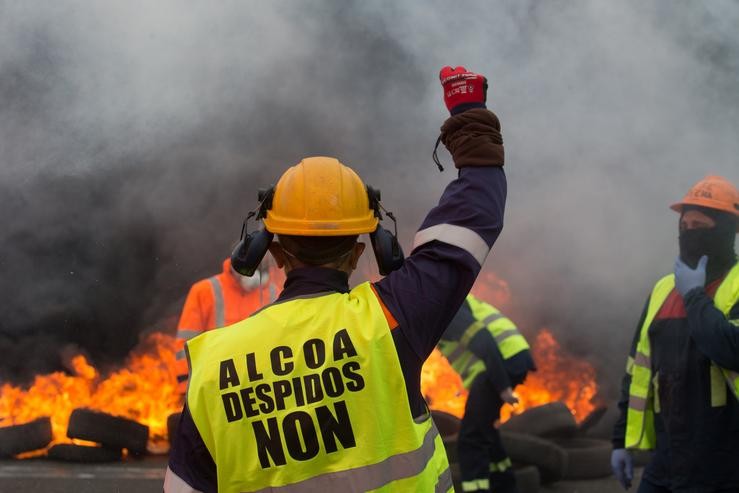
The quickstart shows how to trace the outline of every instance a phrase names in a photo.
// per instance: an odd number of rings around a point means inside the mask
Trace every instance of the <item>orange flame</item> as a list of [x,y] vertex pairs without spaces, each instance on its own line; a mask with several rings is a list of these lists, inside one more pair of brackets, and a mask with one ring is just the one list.
[[176,389],[176,378],[174,370],[174,338],[161,333],[152,333],[134,350],[127,360],[126,367],[112,373],[105,378],[80,354],[72,358],[71,364],[75,374],[71,375],[60,372],[38,376],[27,390],[8,384],[0,385],[0,425],[5,426],[25,423],[44,416],[50,416],[52,424],[53,440],[50,446],[59,443],[83,443],[66,437],[67,426],[71,412],[76,408],[84,407],[135,420],[149,427],[150,451],[166,451],[167,430],[166,421],[169,415],[180,410],[181,406]]
[[[520,402],[516,406],[504,405],[501,411],[500,421],[505,422],[514,414],[519,414],[529,408],[556,401],[564,402],[579,423],[595,409],[594,399],[597,393],[596,373],[593,367],[586,361],[566,355],[549,330],[543,328],[537,336],[531,350],[538,370],[529,374],[524,384],[518,386],[514,391]],[[441,353],[436,349],[423,367],[421,389],[428,402],[431,409],[444,411],[462,418],[468,393],[463,386],[461,379]]]

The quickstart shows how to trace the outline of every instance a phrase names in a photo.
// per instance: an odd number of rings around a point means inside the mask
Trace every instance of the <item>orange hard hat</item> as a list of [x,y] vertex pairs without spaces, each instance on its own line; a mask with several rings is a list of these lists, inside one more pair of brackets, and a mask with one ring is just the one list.
[[[683,206],[690,205],[699,206],[730,213],[739,219],[739,192],[730,181],[722,177],[713,175],[709,175],[693,185],[681,201],[670,206],[671,209],[682,213]],[[739,223],[736,228],[739,232]]]
[[271,207],[267,212],[264,222],[266,229],[272,233],[302,236],[346,236],[374,232],[379,221],[370,205],[367,188],[359,176],[350,168],[331,157],[309,157],[287,170],[280,178],[274,190]]

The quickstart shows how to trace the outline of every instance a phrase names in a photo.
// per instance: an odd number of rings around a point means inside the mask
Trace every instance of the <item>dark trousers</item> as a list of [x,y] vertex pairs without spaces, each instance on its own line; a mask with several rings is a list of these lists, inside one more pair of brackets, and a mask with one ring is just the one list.
[[[486,374],[479,374],[471,385],[458,439],[458,455],[462,482],[468,482],[488,479],[489,491],[509,493],[516,492],[515,478],[510,467],[503,471],[498,470],[495,465],[507,461],[508,456],[502,444],[499,432],[494,426],[494,422],[498,419],[503,402]],[[524,380],[525,374],[511,379],[512,385],[517,385]],[[477,491],[486,491],[481,489]]]
[[647,478],[642,478],[638,488],[637,493],[671,493],[670,489],[663,486],[658,485],[651,482]]

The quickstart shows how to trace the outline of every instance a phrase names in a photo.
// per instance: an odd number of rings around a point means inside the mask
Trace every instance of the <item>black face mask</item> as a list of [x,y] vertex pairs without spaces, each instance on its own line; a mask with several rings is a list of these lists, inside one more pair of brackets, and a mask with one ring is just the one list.
[[680,258],[692,268],[696,268],[699,260],[703,255],[708,256],[707,277],[710,281],[722,274],[735,263],[734,242],[736,233],[734,222],[717,222],[716,227],[685,230],[679,233]]

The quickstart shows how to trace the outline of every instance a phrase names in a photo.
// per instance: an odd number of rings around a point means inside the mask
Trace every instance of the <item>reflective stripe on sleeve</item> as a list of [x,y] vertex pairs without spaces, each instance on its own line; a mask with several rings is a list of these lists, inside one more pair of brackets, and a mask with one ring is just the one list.
[[435,453],[435,439],[439,433],[433,425],[427,432],[420,447],[409,452],[392,456],[378,463],[343,471],[332,472],[324,474],[288,485],[266,488],[258,491],[257,493],[300,493],[308,491],[367,491],[376,489],[393,481],[414,476],[421,474]]
[[186,483],[183,479],[178,476],[168,467],[167,467],[165,475],[163,490],[164,493],[203,493],[199,490],[196,490]]
[[477,233],[471,229],[450,224],[439,224],[422,230],[418,231],[415,236],[412,249],[414,249],[424,244],[435,240],[455,246],[468,252],[482,266],[490,250],[490,248],[482,237]]
[[480,479],[468,481],[463,481],[461,484],[463,492],[470,492],[481,491],[488,492],[490,488],[490,484],[488,478],[484,479]]
[[490,469],[489,467],[490,472],[504,472],[512,467],[512,462],[510,458],[508,458],[496,463],[490,463]]
[[511,328],[513,329],[508,329],[498,334],[494,337],[496,341],[496,342],[500,347],[500,345],[504,340],[517,335],[520,335],[519,331],[515,328]]
[[183,349],[176,352],[176,360],[181,360],[186,358],[186,353],[184,349]]
[[711,390],[710,395],[711,403],[711,407],[721,407],[727,405],[727,387],[726,382],[720,368],[712,364],[709,369],[710,373],[710,386]]
[[222,328],[225,324],[224,301],[222,289],[221,285],[217,277],[214,276],[208,279],[212,287],[214,296],[214,317],[216,328]]
[[176,338],[181,339],[187,341],[203,333],[204,332],[200,330],[188,329],[178,329],[176,334]]

